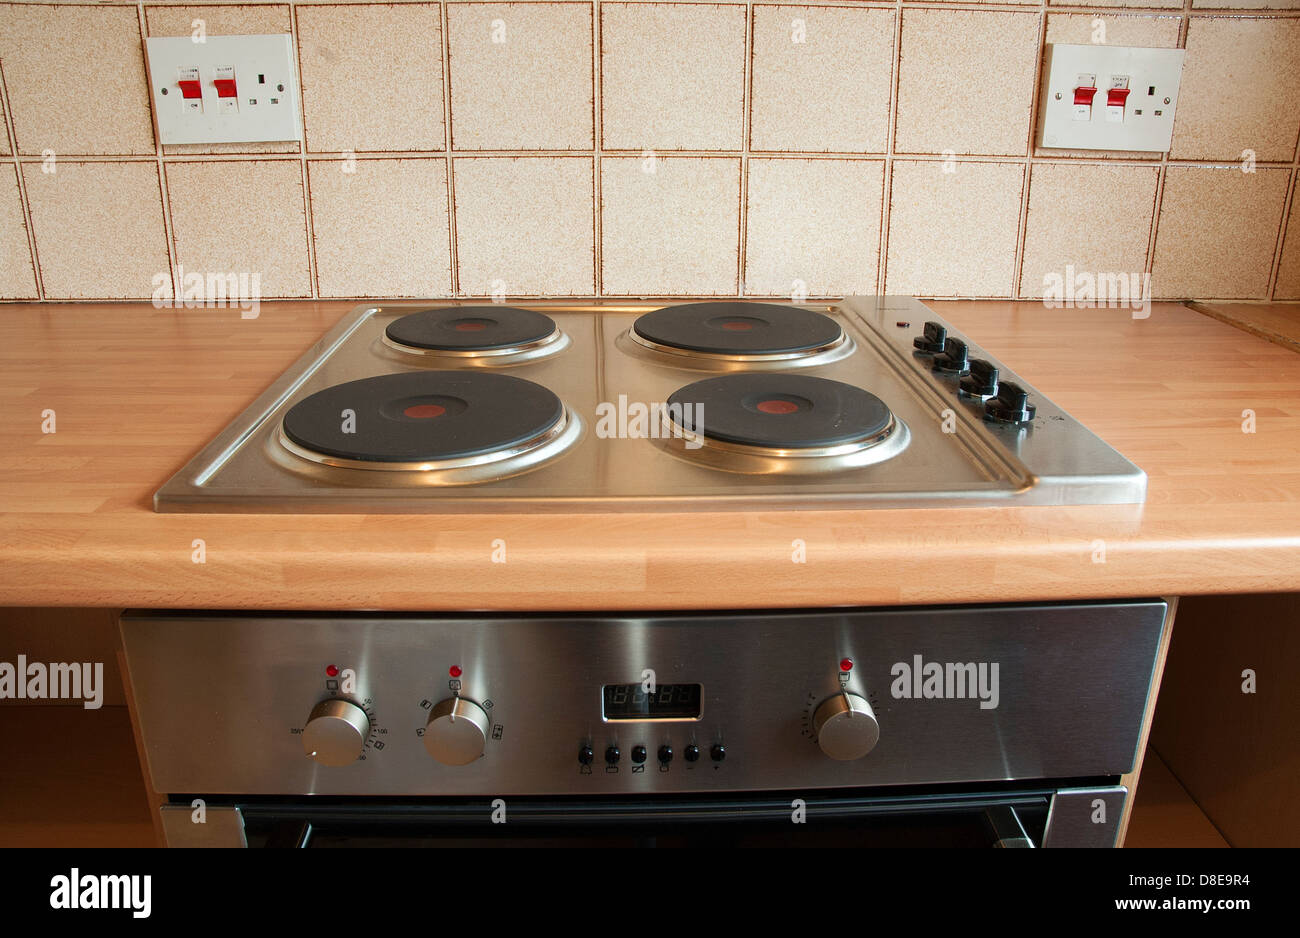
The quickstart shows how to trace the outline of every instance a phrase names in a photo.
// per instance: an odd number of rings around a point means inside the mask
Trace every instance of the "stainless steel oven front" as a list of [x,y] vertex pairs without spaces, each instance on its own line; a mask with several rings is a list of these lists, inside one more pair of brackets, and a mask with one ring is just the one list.
[[1135,763],[1169,612],[1163,600],[1045,604],[691,613],[473,615],[127,612],[121,619],[126,661],[152,787],[168,797],[161,814],[169,845],[212,845],[529,842],[722,843],[931,843],[1106,846],[1114,844],[1127,795],[1120,779]]

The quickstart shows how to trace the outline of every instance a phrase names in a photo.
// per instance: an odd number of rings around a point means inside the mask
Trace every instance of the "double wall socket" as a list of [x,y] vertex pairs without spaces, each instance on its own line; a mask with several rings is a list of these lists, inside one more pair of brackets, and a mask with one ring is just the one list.
[[1120,47],[1101,45],[1050,44],[1047,48],[1046,78],[1040,110],[1038,145],[1045,148],[1156,152],[1165,152],[1170,148],[1184,54],[1182,49]]
[[164,144],[288,141],[301,140],[300,105],[292,40],[289,34],[235,36],[209,36],[198,42],[189,37],[148,38],[147,47],[151,93],[160,141]]

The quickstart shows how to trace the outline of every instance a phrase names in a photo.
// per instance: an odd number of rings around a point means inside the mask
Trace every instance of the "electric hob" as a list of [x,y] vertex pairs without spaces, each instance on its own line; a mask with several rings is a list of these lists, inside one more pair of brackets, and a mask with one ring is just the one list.
[[438,301],[364,304],[353,310],[155,494],[157,511],[397,513],[528,510],[579,511],[1139,503],[1145,496],[1146,475],[1003,364],[915,299],[855,297],[821,302],[684,301],[671,303]]

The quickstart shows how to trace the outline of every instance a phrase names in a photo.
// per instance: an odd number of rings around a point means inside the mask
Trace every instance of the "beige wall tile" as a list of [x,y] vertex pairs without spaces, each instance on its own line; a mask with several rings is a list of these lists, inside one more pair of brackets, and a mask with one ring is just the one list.
[[155,148],[137,12],[134,6],[110,7],[28,5],[0,5],[0,56],[20,153],[38,155],[49,148],[59,155],[154,154]]
[[749,159],[748,166],[745,293],[760,295],[876,294],[884,171],[883,161],[820,159]]
[[151,298],[155,289],[154,277],[161,274],[164,292],[159,296],[171,296],[161,194],[156,162],[87,162],[59,161],[54,173],[44,173],[40,163],[23,164],[22,171],[29,202],[45,294],[50,299]]
[[311,293],[300,163],[296,159],[271,161],[173,162],[165,165],[177,262],[187,272],[233,272],[259,275],[262,298],[307,296]]
[[1293,192],[1288,221],[1274,295],[1276,299],[1300,299],[1300,212],[1296,211],[1300,203],[1300,185]]
[[940,153],[950,150],[958,154],[1018,155],[1026,153],[1038,47],[1039,15],[1034,13],[942,10],[908,8],[903,13],[895,151],[902,153]]
[[887,251],[886,292],[894,295],[1000,297],[1011,296],[1024,165],[1017,163],[956,162],[955,172],[943,173],[943,161],[901,161],[894,162]]
[[[326,297],[446,296],[451,290],[446,160],[442,158],[357,160],[353,165],[338,159],[309,161],[308,174],[319,295]],[[343,172],[350,164],[354,172]]]
[[1171,166],[1166,170],[1152,270],[1152,293],[1159,298],[1262,298],[1266,296],[1289,174],[1286,169],[1258,169],[1253,173],[1242,173],[1238,167],[1195,167]]
[[592,50],[592,4],[579,3],[454,3],[447,6],[449,36],[452,142],[457,150],[593,149],[594,88]]
[[1300,8],[1300,0],[1192,0],[1192,8],[1197,9],[1283,9],[1295,9]]
[[602,62],[601,67],[603,148],[612,149],[740,150],[743,145],[744,77],[746,37],[746,8],[740,4],[651,3],[601,3]]
[[16,170],[14,166],[0,167],[0,299],[32,299],[38,295],[25,215],[21,202]]
[[1300,131],[1300,19],[1193,18],[1189,25],[1184,68],[1180,87],[1170,157],[1178,159],[1239,159],[1244,149],[1253,149],[1257,160],[1292,161]]
[[[1130,7],[1138,5],[1134,0],[1047,0],[1051,6],[1125,7]],[[1140,7],[1165,8],[1183,8],[1183,0],[1141,0]]]
[[459,289],[462,294],[484,296],[504,290],[507,295],[589,295],[594,292],[594,184],[592,160],[588,157],[455,159],[453,169]]
[[[1136,15],[1127,13],[1087,14],[1056,12],[1048,14],[1045,41],[1049,44],[1096,44],[1096,38],[1103,36],[1105,45],[1159,48],[1177,48],[1182,16],[1168,14]],[[1096,19],[1101,21],[1101,33],[1095,23]]]
[[613,295],[735,295],[738,289],[740,160],[732,158],[681,158],[606,158],[601,161],[602,274],[603,292]]
[[751,145],[752,150],[864,152],[883,153],[887,148],[895,14],[891,10],[788,6],[754,6]]
[[306,145],[311,152],[437,150],[445,147],[440,9],[435,4],[407,3],[391,5],[298,5],[297,13]]
[[1019,296],[1039,297],[1044,294],[1044,276],[1050,273],[1065,278],[1067,264],[1077,273],[1140,273],[1146,270],[1146,261],[1158,176],[1158,168],[1077,164],[1036,164],[1031,169],[1028,212]]
[[6,156],[11,155],[11,149],[9,143],[9,135],[7,114],[7,110],[2,96],[0,96],[0,122],[4,122],[0,126],[0,156]]
[[235,5],[203,4],[176,6],[145,6],[146,25],[149,36],[191,36],[194,30],[193,23],[197,18],[203,21],[205,33],[209,36],[256,35],[291,32],[290,8],[287,4],[259,3],[255,5]]

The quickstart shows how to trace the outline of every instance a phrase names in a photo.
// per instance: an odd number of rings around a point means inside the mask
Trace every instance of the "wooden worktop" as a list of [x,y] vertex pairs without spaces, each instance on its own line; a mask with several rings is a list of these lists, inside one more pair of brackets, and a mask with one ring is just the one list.
[[[1035,303],[986,302],[935,303],[935,309],[1150,474],[1145,506],[575,515],[330,516],[154,514],[151,494],[354,304],[346,302],[264,303],[258,319],[242,320],[237,310],[156,310],[146,303],[0,306],[0,604],[356,610],[551,610],[829,606],[1300,590],[1300,355],[1177,305],[1156,305],[1146,320],[1121,310],[1048,310]],[[493,540],[507,541],[507,563],[491,563]],[[807,562],[791,562],[793,540],[806,542]],[[42,412],[54,410],[57,433],[42,433]],[[191,562],[195,538],[206,543],[206,563]],[[1241,430],[1247,409],[1255,414],[1255,433]]]

